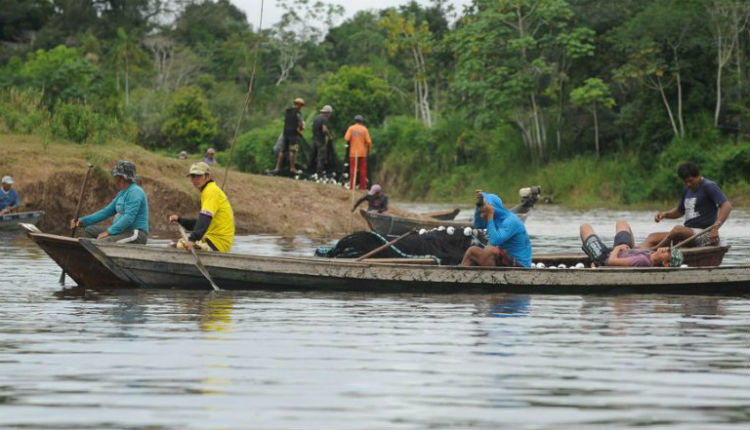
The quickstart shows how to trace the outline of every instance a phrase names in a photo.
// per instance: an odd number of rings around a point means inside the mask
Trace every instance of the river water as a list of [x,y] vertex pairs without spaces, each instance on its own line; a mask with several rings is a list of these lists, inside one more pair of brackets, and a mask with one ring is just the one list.
[[[131,291],[81,294],[57,285],[60,269],[24,236],[0,234],[0,302],[0,429],[421,429],[430,428],[541,429],[748,429],[750,425],[750,298],[635,295],[608,296],[355,294],[324,292]],[[655,227],[650,212],[577,212],[542,206],[534,210],[526,223],[537,253],[578,250],[577,224],[588,220],[610,242],[616,218],[630,219],[638,240]],[[310,255],[315,246],[332,243],[330,239],[249,236],[239,238],[235,251],[277,255]],[[736,209],[721,234],[732,246],[723,264],[750,263],[750,212]],[[402,205],[413,210],[433,210],[436,206]]]

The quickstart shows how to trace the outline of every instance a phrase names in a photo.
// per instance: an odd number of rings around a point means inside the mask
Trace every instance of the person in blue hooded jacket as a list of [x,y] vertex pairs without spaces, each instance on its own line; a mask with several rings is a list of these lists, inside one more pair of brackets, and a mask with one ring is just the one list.
[[466,252],[462,261],[462,266],[495,266],[518,267],[531,267],[532,246],[523,222],[517,215],[511,212],[504,207],[500,198],[496,195],[477,190],[477,200],[474,221],[474,228],[487,229],[488,245],[483,248],[472,246]]

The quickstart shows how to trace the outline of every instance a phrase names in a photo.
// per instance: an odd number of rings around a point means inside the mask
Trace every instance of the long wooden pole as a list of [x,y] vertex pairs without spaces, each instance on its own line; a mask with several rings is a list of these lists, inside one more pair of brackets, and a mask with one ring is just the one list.
[[394,239],[357,258],[356,261],[360,261],[377,254],[382,251],[390,247],[398,242],[404,238],[416,232],[415,230],[411,230]]
[[[350,176],[351,194],[351,200],[350,205],[353,206],[354,202],[357,175],[358,173],[358,157],[354,156],[354,168],[353,172]],[[353,230],[352,222],[353,220],[353,214],[350,214],[349,231]]]
[[[84,177],[79,194],[74,220],[77,222],[79,218],[87,182],[93,167],[93,165],[89,163],[87,166],[87,171]],[[65,281],[65,270],[63,269],[60,276],[59,281],[60,285],[64,285]],[[71,230],[71,237],[75,237],[77,226],[78,225],[74,225]]]
[[230,164],[231,164],[235,145],[242,118],[248,109],[252,95],[256,73],[257,60],[259,55],[259,48],[262,35],[264,0],[261,0],[260,17],[260,21],[257,34],[258,36],[254,50],[255,52],[252,68],[250,81],[248,87],[242,110],[238,118],[234,131],[232,140],[229,145],[230,153],[226,164],[224,177],[222,182],[221,189],[226,193],[225,185],[228,177]]
[[[214,281],[197,254],[194,248],[190,250],[195,259],[195,264],[198,269],[209,282],[215,291],[219,291],[220,289]],[[188,241],[188,236],[183,226],[179,224],[177,224],[181,234],[182,238],[186,246]]]
[[699,236],[710,230],[713,226],[713,225],[699,231],[688,238],[680,242],[676,245],[675,244],[674,248],[677,249],[687,244]]
[[[678,243],[675,248],[681,247],[685,245],[707,231],[711,229],[713,225],[699,231],[688,238]],[[660,242],[648,249],[655,250],[666,245],[667,240],[670,234],[667,234]]]

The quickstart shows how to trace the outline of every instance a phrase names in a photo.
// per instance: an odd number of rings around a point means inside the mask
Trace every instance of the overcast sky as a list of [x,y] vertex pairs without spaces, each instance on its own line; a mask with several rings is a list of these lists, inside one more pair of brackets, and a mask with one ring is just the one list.
[[[322,0],[327,3],[336,3],[344,6],[345,10],[345,15],[340,22],[344,19],[352,16],[358,11],[372,9],[381,9],[398,6],[409,2],[409,0],[360,0],[336,1]],[[261,5],[261,0],[229,0],[246,14],[249,22],[255,30],[259,25]],[[263,27],[268,28],[275,23],[279,21],[283,12],[276,4],[276,0],[265,0],[263,6]],[[448,2],[453,4],[457,12],[461,11],[464,5],[470,4],[472,0],[451,0]],[[430,4],[430,0],[416,0],[420,3],[427,6]]]

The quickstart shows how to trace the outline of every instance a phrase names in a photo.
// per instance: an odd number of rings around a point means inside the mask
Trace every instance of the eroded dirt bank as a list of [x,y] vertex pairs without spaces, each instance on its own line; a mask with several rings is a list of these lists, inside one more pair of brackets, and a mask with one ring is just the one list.
[[[136,164],[141,183],[149,198],[150,212],[150,226],[152,234],[163,235],[176,232],[166,221],[170,212],[196,217],[201,197],[185,176],[190,164],[198,160],[180,160],[155,154],[133,145],[86,146],[69,144],[42,144],[41,139],[34,136],[0,135],[0,149],[4,153],[0,160],[0,175],[12,175],[21,199],[21,210],[43,210],[46,214],[39,226],[43,231],[62,233],[67,232],[67,222],[75,213],[79,193],[89,162],[94,166],[85,191],[82,214],[86,214],[105,206],[117,192],[109,172],[117,159],[128,159]],[[310,235],[337,236],[367,227],[361,217],[350,214],[351,193],[339,186],[248,174],[230,170],[224,189],[230,200],[235,214],[237,234],[262,233],[285,235]],[[216,181],[220,186],[224,181],[224,167],[218,167],[214,173]]]

